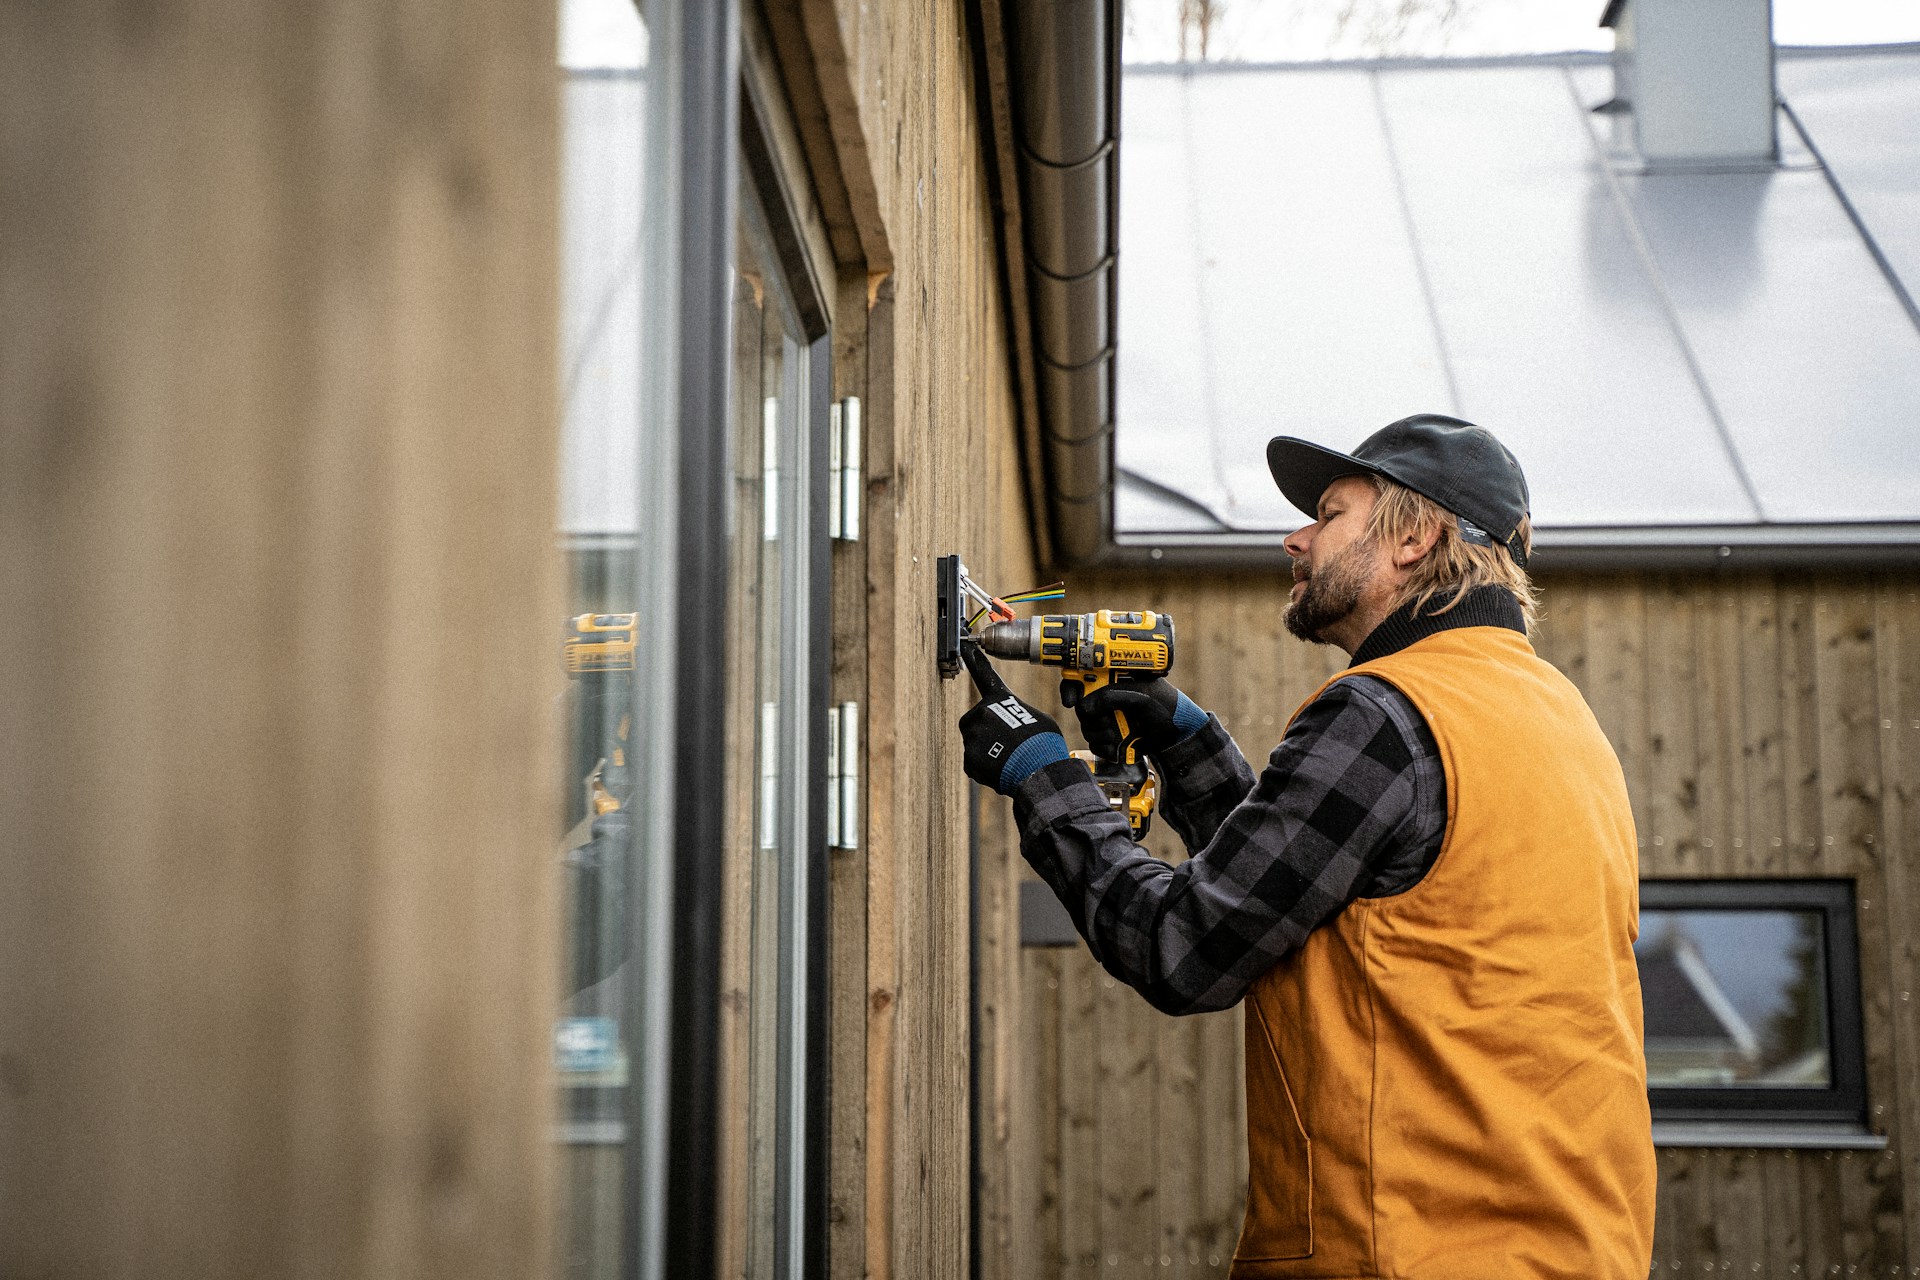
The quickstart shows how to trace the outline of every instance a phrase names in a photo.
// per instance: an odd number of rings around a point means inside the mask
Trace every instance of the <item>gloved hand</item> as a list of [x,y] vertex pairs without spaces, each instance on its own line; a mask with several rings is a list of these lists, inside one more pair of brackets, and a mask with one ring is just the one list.
[[[1206,724],[1208,715],[1164,678],[1140,681],[1122,678],[1080,699],[1075,707],[1083,735],[1092,751],[1103,759],[1120,762],[1124,737],[1132,737],[1147,755],[1154,756]],[[1123,736],[1115,712],[1125,716],[1128,732]]]
[[960,650],[982,699],[958,721],[964,744],[964,768],[969,777],[1004,794],[1010,794],[1033,772],[1049,763],[1070,758],[1057,723],[1045,713],[1022,701],[1010,691],[978,644],[963,639]]

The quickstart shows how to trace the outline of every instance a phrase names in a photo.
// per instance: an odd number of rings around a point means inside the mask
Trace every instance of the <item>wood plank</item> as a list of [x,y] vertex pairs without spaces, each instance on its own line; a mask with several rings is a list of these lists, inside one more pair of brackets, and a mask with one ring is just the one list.
[[1701,753],[1696,706],[1699,678],[1695,641],[1695,609],[1689,585],[1670,576],[1662,576],[1647,597],[1647,744],[1649,767],[1648,809],[1650,826],[1643,873],[1671,876],[1695,876],[1702,873],[1700,818]]
[[1018,972],[1020,957],[1017,898],[1018,869],[1022,868],[1010,805],[996,797],[983,797],[980,867],[975,884],[981,896],[976,904],[977,1033],[974,1042],[976,1095],[975,1102],[976,1145],[974,1179],[979,1256],[975,1273],[981,1280],[1009,1277],[1014,1211],[1010,1160],[1014,1056],[1021,999]]
[[[1201,1212],[1202,1168],[1206,1155],[1199,1146],[1204,1101],[1198,1096],[1198,1029],[1191,1020],[1155,1015],[1151,1027],[1156,1041],[1153,1050],[1159,1078],[1153,1163],[1157,1182],[1157,1250],[1169,1275],[1190,1275],[1188,1233]],[[1220,636],[1217,628],[1189,628],[1179,635],[1183,646],[1175,681],[1194,698],[1193,689],[1209,689],[1215,682],[1215,665]],[[1189,578],[1162,575],[1150,579],[1152,606],[1179,618],[1198,619],[1205,615],[1202,601],[1209,598],[1206,589]],[[1154,851],[1175,865],[1189,856],[1168,828],[1168,839]]]
[[1713,1183],[1712,1215],[1716,1258],[1722,1270],[1746,1276],[1764,1273],[1768,1264],[1764,1233],[1755,1229],[1764,1219],[1766,1194],[1765,1175],[1761,1157],[1752,1151],[1720,1151],[1712,1153]]
[[1749,745],[1742,688],[1744,660],[1738,606],[1743,584],[1722,579],[1695,588],[1696,696],[1694,700],[1699,761],[1700,866],[1705,873],[1722,876],[1736,872],[1745,854],[1747,795],[1746,755]]
[[1088,1279],[1105,1274],[1106,1265],[1101,1236],[1100,1154],[1105,1134],[1097,1065],[1101,1032],[1097,981],[1104,976],[1083,948],[1063,953],[1061,978],[1060,1081],[1058,1112],[1060,1185],[1060,1276]]
[[1848,1263],[1839,1187],[1840,1173],[1834,1152],[1804,1152],[1799,1160],[1804,1251],[1799,1263],[1808,1275],[1843,1274]]
[[[1817,748],[1821,783],[1820,854],[1826,874],[1852,877],[1855,882],[1867,1081],[1870,1102],[1898,1096],[1893,1020],[1886,870],[1878,837],[1881,818],[1881,746],[1874,602],[1866,582],[1821,582],[1815,593],[1816,678],[1819,704]],[[1896,1219],[1883,1222],[1875,1211],[1873,1161],[1854,1159],[1850,1153],[1840,1161],[1839,1228],[1845,1261],[1857,1265],[1906,1252]],[[1888,1119],[1883,1112],[1868,1117],[1876,1129],[1886,1132]]]
[[1133,990],[1102,972],[1094,981],[1099,994],[1100,1035],[1096,1053],[1099,1106],[1103,1121],[1098,1166],[1100,1189],[1099,1237],[1107,1274],[1137,1275],[1157,1265],[1159,1255],[1158,1192],[1153,1156],[1153,1137],[1157,1121],[1157,1073],[1151,1049],[1156,1040],[1151,1019],[1158,1017]]
[[[860,542],[837,541],[832,550],[832,701],[858,701],[861,742],[854,744],[862,787],[856,799],[859,848],[833,853],[830,865],[830,1071],[828,1181],[828,1271],[836,1280],[860,1280],[866,1273],[866,1210],[868,1079],[867,1066],[869,869],[867,859],[872,837],[866,819],[873,807],[866,792],[873,756],[866,748],[875,702],[867,681],[870,638],[868,565],[871,536]],[[867,361],[868,317],[863,279],[842,275],[833,336],[834,396],[869,398]],[[867,473],[864,456],[856,460],[864,477]]]
[[[1857,874],[1876,883],[1880,880],[1880,851],[1874,840],[1879,821],[1880,737],[1875,666],[1873,601],[1864,584],[1823,582],[1816,588],[1814,624],[1818,770],[1821,782],[1819,815],[1820,865],[1827,874]],[[1864,925],[1872,908],[1861,911]]]
[[899,985],[896,921],[898,914],[899,791],[912,780],[899,777],[901,720],[896,699],[896,567],[901,554],[895,538],[900,519],[895,453],[893,286],[884,284],[869,312],[868,372],[863,431],[867,476],[866,565],[869,599],[868,690],[873,712],[867,716],[868,771],[867,794],[867,968],[865,1265],[874,1280],[892,1276],[896,1003]]
[[1586,632],[1590,687],[1586,690],[1588,700],[1621,761],[1638,835],[1643,874],[1651,874],[1647,856],[1650,845],[1648,796],[1650,781],[1646,712],[1646,602],[1639,578],[1611,577],[1594,581],[1589,587]]
[[[1764,1198],[1764,1216],[1759,1224],[1765,1250],[1763,1274],[1808,1274],[1804,1269],[1804,1241],[1799,1152],[1789,1150],[1762,1153]],[[1794,1267],[1803,1267],[1801,1272],[1790,1271]]]
[[1904,1189],[1901,1201],[1905,1259],[1909,1265],[1920,1265],[1920,1149],[1920,589],[1912,575],[1888,576],[1878,583],[1874,602],[1875,624],[1876,699],[1879,718],[1881,783],[1880,841],[1885,868],[1887,958],[1894,1093],[1873,1100],[1873,1121],[1887,1126]]
[[1025,1051],[1016,1058],[1015,1108],[1010,1155],[1014,1185],[1014,1207],[1009,1274],[1016,1277],[1039,1277],[1059,1274],[1061,1166],[1058,1096],[1061,1077],[1060,1040],[1061,964],[1059,951],[1052,948],[1027,948],[1021,958],[1020,1044]]
[[1820,853],[1822,784],[1819,755],[1819,708],[1816,670],[1815,602],[1813,585],[1805,578],[1783,579],[1780,591],[1782,716],[1784,724],[1784,769],[1786,780],[1786,825],[1781,853],[1781,870],[1788,875],[1813,876],[1823,874],[1824,864]]
[[1740,693],[1747,734],[1745,747],[1747,808],[1743,834],[1735,837],[1739,869],[1747,875],[1778,875],[1784,870],[1787,790],[1782,660],[1777,581],[1771,575],[1750,580],[1740,595],[1740,640],[1742,667]]
[[726,783],[727,837],[725,852],[719,1063],[718,1250],[722,1274],[740,1274],[746,1269],[749,1208],[749,1140],[752,982],[751,961],[759,765],[760,708],[757,681],[761,588],[758,560],[762,544],[761,454],[764,328],[764,278],[756,262],[742,260],[734,290],[732,327],[734,506],[738,526],[731,551],[727,651],[729,672],[744,673],[729,685],[727,707],[728,770]]
[[1592,679],[1587,650],[1587,624],[1589,593],[1582,581],[1576,579],[1553,583],[1542,591],[1540,619],[1532,639],[1536,652],[1562,672],[1592,703],[1588,692]]

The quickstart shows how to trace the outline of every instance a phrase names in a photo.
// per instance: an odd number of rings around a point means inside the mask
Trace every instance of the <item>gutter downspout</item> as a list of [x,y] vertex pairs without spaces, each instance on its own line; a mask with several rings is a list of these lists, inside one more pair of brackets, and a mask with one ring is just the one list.
[[1030,341],[1037,394],[1037,421],[1028,425],[1039,437],[1040,484],[1056,568],[1077,568],[1103,561],[1113,543],[1115,372],[1117,311],[1119,74],[1121,26],[1117,0],[1001,0],[1005,17],[1025,280],[1031,323]]

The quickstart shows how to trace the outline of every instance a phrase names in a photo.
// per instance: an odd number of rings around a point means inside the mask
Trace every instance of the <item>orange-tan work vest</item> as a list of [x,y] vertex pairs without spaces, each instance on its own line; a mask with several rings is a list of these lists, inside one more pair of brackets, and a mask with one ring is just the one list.
[[1639,926],[1636,840],[1621,766],[1580,693],[1514,630],[1475,626],[1444,631],[1336,676],[1375,675],[1407,695],[1431,728],[1445,770],[1447,823],[1439,857],[1416,887],[1396,896],[1356,900],[1254,984],[1244,1004],[1250,1189],[1244,1227],[1230,1273],[1235,1280],[1293,1277],[1417,1280],[1643,1280],[1650,1267],[1656,1179],[1642,1041],[1642,1003],[1632,947]]

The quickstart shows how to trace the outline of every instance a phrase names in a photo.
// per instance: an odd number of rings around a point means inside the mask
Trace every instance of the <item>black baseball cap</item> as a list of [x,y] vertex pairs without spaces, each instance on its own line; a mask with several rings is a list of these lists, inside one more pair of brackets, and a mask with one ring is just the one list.
[[1460,518],[1462,535],[1469,541],[1503,545],[1517,564],[1524,565],[1528,556],[1517,529],[1529,512],[1530,501],[1524,474],[1512,453],[1484,428],[1443,414],[1417,414],[1392,423],[1366,439],[1349,455],[1294,437],[1274,437],[1267,445],[1268,467],[1285,498],[1310,517],[1318,519],[1318,500],[1334,479],[1353,474],[1381,475],[1425,496]]

